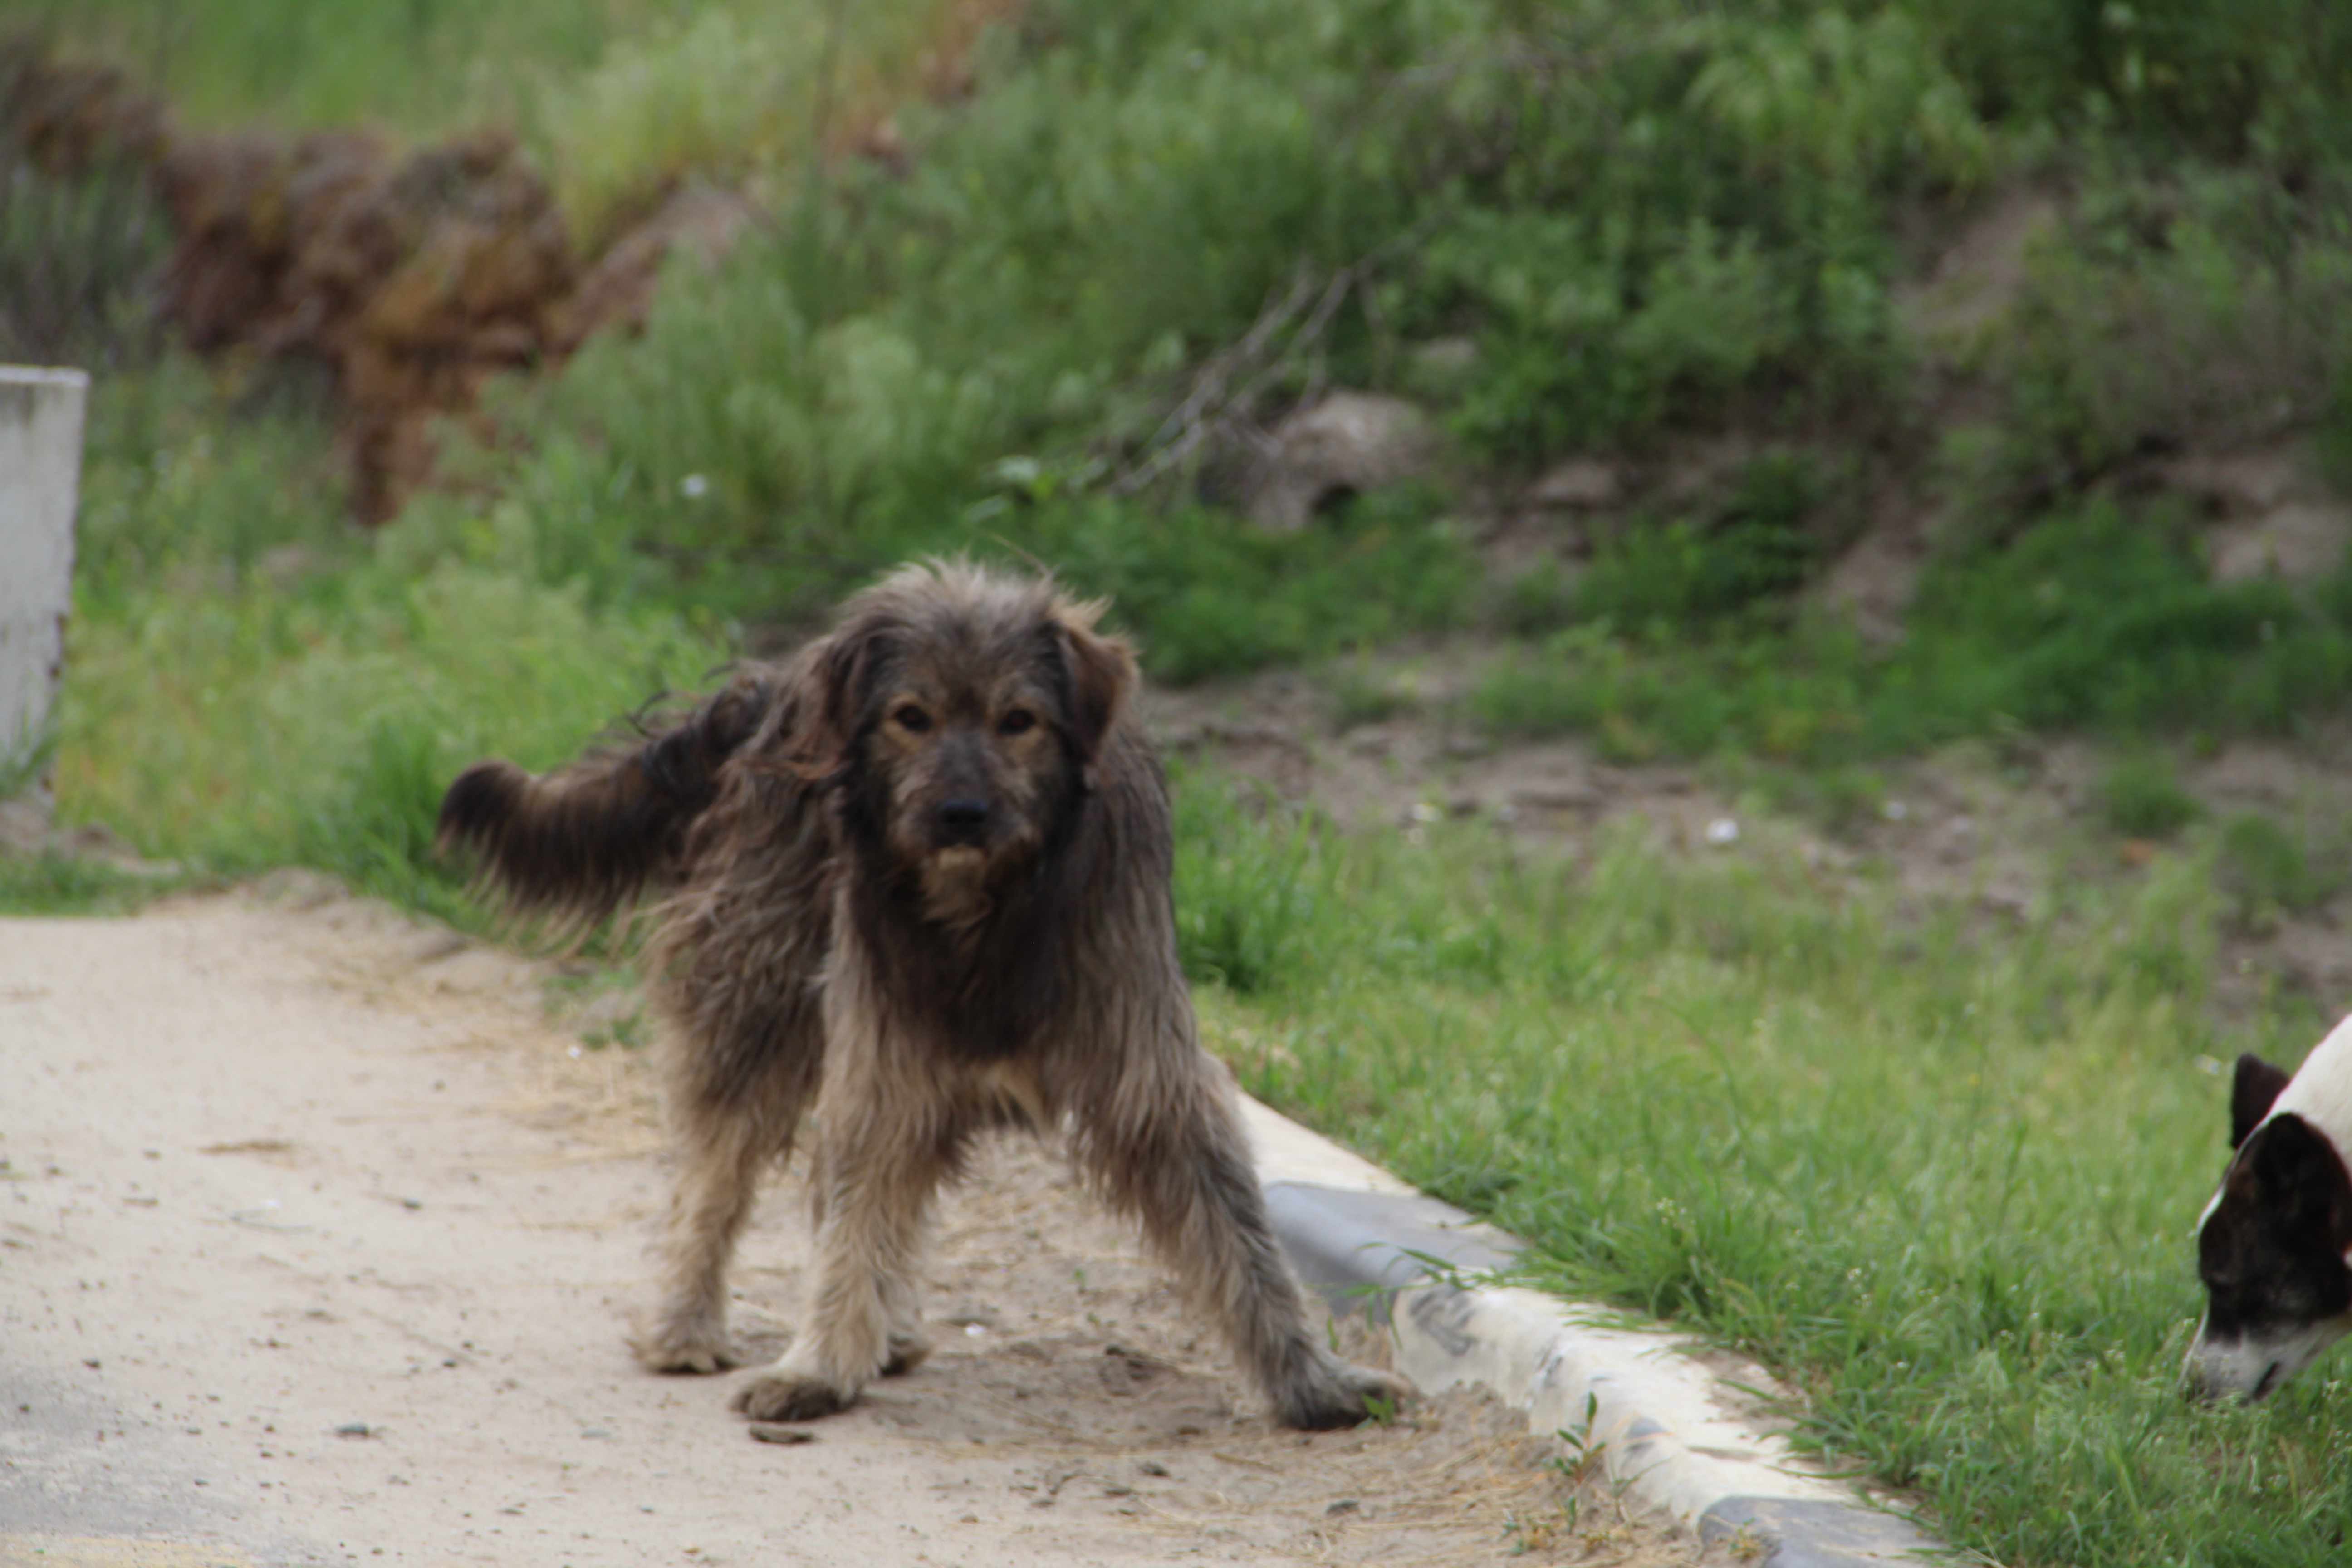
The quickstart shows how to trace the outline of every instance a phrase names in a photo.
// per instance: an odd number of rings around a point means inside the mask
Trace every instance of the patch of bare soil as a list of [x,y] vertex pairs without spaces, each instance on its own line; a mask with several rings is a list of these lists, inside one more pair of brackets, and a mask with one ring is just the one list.
[[[1055,1160],[1010,1143],[942,1211],[928,1279],[935,1357],[792,1446],[754,1440],[725,1406],[733,1378],[658,1378],[635,1370],[622,1343],[667,1189],[645,1054],[591,1045],[620,1020],[609,994],[561,1018],[548,1012],[548,971],[300,878],[281,877],[264,892],[176,901],[132,921],[0,921],[0,1563],[840,1563],[1039,1565],[1160,1562],[1462,1563],[1502,1560],[1647,1565],[1732,1561],[1620,1506],[1594,1479],[1564,1477],[1514,1413],[1457,1390],[1388,1426],[1317,1436],[1279,1431],[1126,1231],[1081,1200]],[[785,1342],[805,1246],[800,1202],[776,1194],[742,1248],[738,1328],[769,1352]]]

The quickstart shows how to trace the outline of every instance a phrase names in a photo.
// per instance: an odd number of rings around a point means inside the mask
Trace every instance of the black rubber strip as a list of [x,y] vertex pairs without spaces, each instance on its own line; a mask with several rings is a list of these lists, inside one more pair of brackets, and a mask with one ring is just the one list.
[[1698,1520],[1701,1540],[1710,1543],[1746,1531],[1748,1539],[1763,1547],[1762,1568],[1863,1568],[1866,1565],[1950,1562],[1955,1554],[1902,1519],[1861,1506],[1823,1500],[1801,1500],[1734,1496],[1717,1501]]
[[1275,1232],[1305,1283],[1319,1292],[1334,1310],[1344,1315],[1371,1301],[1377,1319],[1386,1321],[1386,1299],[1397,1289],[1421,1281],[1430,1270],[1414,1254],[1441,1260],[1445,1267],[1468,1274],[1507,1268],[1524,1244],[1459,1210],[1426,1195],[1371,1193],[1277,1181],[1264,1189]]

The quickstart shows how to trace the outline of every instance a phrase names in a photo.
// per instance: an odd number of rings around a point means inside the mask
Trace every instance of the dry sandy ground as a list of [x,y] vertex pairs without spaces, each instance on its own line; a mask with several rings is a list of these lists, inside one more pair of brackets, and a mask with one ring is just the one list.
[[[0,921],[0,1565],[301,1563],[1022,1564],[1555,1562],[1656,1564],[1728,1561],[1653,1522],[1628,1518],[1598,1482],[1563,1478],[1509,1412],[1457,1392],[1389,1427],[1307,1436],[1276,1431],[1126,1233],[1083,1205],[1049,1159],[1009,1147],[943,1213],[929,1282],[939,1355],[793,1447],[757,1442],[725,1407],[730,1380],[656,1378],[635,1370],[622,1345],[666,1187],[642,1051],[582,1048],[579,1026],[550,1022],[542,969],[299,880],[268,891],[174,902],[131,921]],[[778,1194],[746,1246],[738,1323],[775,1348],[793,1306],[801,1205]]]

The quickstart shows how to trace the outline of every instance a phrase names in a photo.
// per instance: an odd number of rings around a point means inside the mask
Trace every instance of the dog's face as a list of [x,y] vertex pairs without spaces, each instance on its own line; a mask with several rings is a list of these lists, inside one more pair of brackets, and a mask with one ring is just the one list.
[[902,865],[936,868],[933,876],[952,881],[989,877],[1037,853],[1072,790],[1073,759],[1064,742],[1065,715],[1056,688],[1055,647],[1041,636],[1033,647],[1008,657],[956,658],[961,650],[926,646],[898,649],[877,689],[878,717],[864,747],[869,784],[883,803],[884,838]]
[[2231,1133],[2235,1154],[2199,1229],[2200,1272],[2208,1293],[2208,1308],[2184,1366],[2188,1385],[2199,1396],[2261,1399],[2309,1364],[2352,1328],[2352,1181],[2336,1144],[2312,1120],[2277,1103],[2291,1080],[2285,1072],[2249,1054],[2238,1060],[2232,1094]]
[[902,571],[849,604],[841,625],[810,663],[817,701],[853,818],[895,868],[919,879],[929,916],[950,924],[977,919],[987,911],[990,889],[1047,849],[1058,824],[1088,789],[1090,767],[1134,684],[1134,659],[1125,646],[1093,630],[1093,610],[1064,600],[1047,584],[954,565]]

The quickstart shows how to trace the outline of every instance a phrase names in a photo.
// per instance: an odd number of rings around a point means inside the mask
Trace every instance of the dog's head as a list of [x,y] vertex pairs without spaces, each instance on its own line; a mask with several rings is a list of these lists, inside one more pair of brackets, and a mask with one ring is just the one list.
[[845,817],[860,847],[919,880],[928,915],[950,922],[979,917],[1003,877],[1044,854],[1092,784],[1094,764],[1122,716],[1137,679],[1129,646],[1095,629],[1101,606],[1069,601],[1048,581],[996,573],[962,563],[930,563],[901,569],[845,605],[835,630],[803,653],[798,667],[796,765],[838,788]]
[[2200,1396],[2260,1399],[2299,1372],[2352,1328],[2352,1180],[2336,1140],[2352,1089],[2352,1037],[2339,1027],[2294,1077],[2251,1054],[2239,1057],[2230,1108],[2234,1155],[2200,1226],[2199,1261],[2209,1305],[2183,1369],[2189,1390]]

